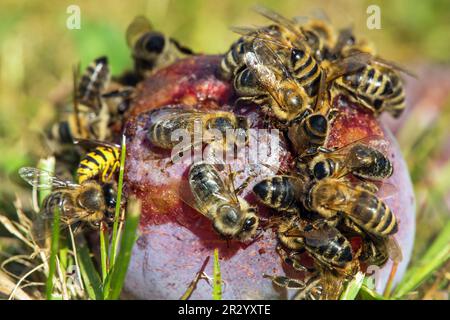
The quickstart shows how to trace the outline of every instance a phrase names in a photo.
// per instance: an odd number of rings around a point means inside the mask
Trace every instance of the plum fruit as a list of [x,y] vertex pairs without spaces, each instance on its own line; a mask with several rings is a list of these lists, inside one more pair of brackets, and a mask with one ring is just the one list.
[[[173,106],[206,110],[231,110],[248,118],[252,128],[260,128],[266,119],[256,106],[237,108],[232,86],[218,78],[217,71],[221,56],[204,55],[181,60],[155,74],[138,85],[136,97],[127,117],[125,128],[127,148],[124,191],[127,196],[134,195],[143,202],[139,237],[133,251],[125,285],[125,293],[131,297],[142,299],[180,299],[208,256],[212,257],[214,249],[218,247],[223,285],[223,299],[285,299],[291,296],[290,291],[276,287],[263,274],[286,275],[297,278],[304,276],[282,262],[276,250],[277,240],[275,231],[270,228],[262,228],[255,240],[247,243],[223,239],[213,230],[211,221],[187,205],[180,197],[180,189],[190,167],[188,162],[168,164],[168,152],[157,148],[149,142],[147,134],[153,110]],[[403,259],[398,269],[396,281],[400,279],[410,258],[415,228],[414,194],[406,165],[392,134],[367,111],[339,96],[333,103],[339,111],[330,131],[327,146],[339,147],[366,136],[380,135],[388,142],[390,158],[394,167],[394,174],[387,181],[396,187],[396,192],[385,200],[395,214],[399,222],[399,230],[395,236],[403,252]],[[251,191],[254,183],[271,172],[269,166],[262,166],[256,169],[258,174],[243,191],[242,196],[252,205],[257,206],[259,217],[268,217],[276,214],[259,205]],[[275,159],[270,158],[270,165],[286,168],[292,159],[288,144],[281,138],[279,158]],[[201,278],[190,299],[212,299],[211,282]],[[237,185],[248,177],[258,164],[251,168],[236,161],[230,165],[231,171],[237,172],[236,181]],[[375,274],[377,290],[382,291],[392,266],[390,261]],[[205,275],[213,275],[213,259],[211,258],[205,268]],[[258,140],[265,147],[266,141]]]

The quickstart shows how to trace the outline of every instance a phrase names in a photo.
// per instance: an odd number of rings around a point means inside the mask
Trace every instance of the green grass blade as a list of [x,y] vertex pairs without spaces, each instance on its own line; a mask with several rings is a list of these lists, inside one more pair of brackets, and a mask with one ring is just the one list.
[[433,273],[436,270],[446,262],[450,257],[450,223],[449,221],[434,241],[429,249],[417,263],[410,267],[400,284],[396,288],[393,296],[396,298],[401,298],[413,290],[415,290],[418,286],[429,278]]
[[54,212],[52,230],[51,245],[50,252],[49,267],[49,271],[46,283],[46,300],[52,300],[53,287],[54,277],[56,269],[56,264],[57,262],[56,257],[58,253],[59,237],[59,232],[60,230],[59,226],[60,220],[60,213],[59,209],[55,209]]
[[121,151],[121,156],[119,174],[118,189],[116,205],[115,212],[115,217],[113,227],[113,232],[111,242],[112,247],[110,252],[111,256],[110,255],[110,260],[111,268],[115,263],[116,258],[118,243],[118,228],[120,217],[121,205],[123,181],[124,170],[126,151],[126,140],[125,135],[122,136]]
[[104,285],[106,278],[108,274],[108,254],[107,250],[108,246],[106,242],[107,242],[107,233],[103,223],[101,223],[100,230],[99,229],[100,241],[100,254],[101,262],[102,280]]
[[363,283],[364,278],[364,274],[360,272],[358,272],[352,280],[347,284],[345,289],[341,295],[339,300],[354,300],[358,294]]
[[118,299],[122,290],[131,257],[132,249],[137,239],[137,232],[141,209],[141,201],[134,199],[129,199],[128,202],[126,219],[121,240],[120,249],[115,263],[112,269],[110,278],[108,282],[108,288],[112,288],[105,292],[107,299]]
[[379,294],[372,289],[364,285],[362,285],[359,291],[358,296],[360,299],[365,300],[386,300],[383,296]]
[[218,248],[215,248],[214,252],[213,271],[213,291],[212,296],[213,300],[221,300],[222,298],[222,283],[220,266],[219,259],[219,253]]
[[103,293],[101,280],[99,275],[92,261],[88,247],[86,245],[85,241],[79,241],[79,245],[77,249],[78,255],[78,261],[79,265],[84,287],[90,299],[95,300],[103,300]]

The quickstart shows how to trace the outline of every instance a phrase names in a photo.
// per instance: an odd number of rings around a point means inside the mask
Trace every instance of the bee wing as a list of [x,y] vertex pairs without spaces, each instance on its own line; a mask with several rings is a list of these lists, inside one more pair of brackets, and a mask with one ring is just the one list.
[[357,71],[362,68],[366,67],[369,62],[374,59],[371,54],[363,52],[358,52],[347,57],[336,60],[331,63],[327,81],[331,81],[340,77],[344,75],[353,73]]
[[284,235],[288,237],[303,237],[307,245],[314,247],[327,244],[339,234],[336,228],[329,227],[325,225],[320,228],[312,228],[307,231],[305,230],[301,230],[298,226],[294,226],[286,231]]
[[79,185],[70,181],[66,181],[62,180],[55,176],[51,173],[47,171],[31,167],[23,167],[19,169],[19,174],[21,177],[23,179],[32,186],[41,189],[64,188],[66,187],[71,188],[75,188],[79,186]]
[[[35,219],[33,220],[31,232],[32,237],[35,242],[41,242],[46,239],[51,237],[52,233],[53,222],[53,212],[42,212],[37,215]],[[75,218],[68,218],[63,215],[60,216],[60,222],[58,227],[60,231],[60,233],[65,231],[69,226],[75,226],[75,230],[82,223],[83,219],[90,214],[86,212],[86,213]]]
[[126,40],[129,47],[132,48],[137,40],[141,35],[145,33],[153,30],[153,28],[150,22],[146,17],[142,16],[136,16],[129,26],[128,27],[126,31]]
[[[260,38],[254,40],[253,45],[253,51],[245,53],[244,59],[248,68],[254,72],[260,84],[264,87],[280,106],[283,106],[282,100],[279,96],[279,90],[282,80],[291,84],[292,87],[298,88],[298,90],[303,90],[298,83],[293,77],[291,73],[287,70],[284,64],[276,52],[273,51],[267,44],[265,39],[258,39]],[[279,72],[275,72],[276,69]]]
[[377,64],[381,66],[389,69],[393,69],[400,72],[404,73],[414,78],[418,78],[418,76],[413,72],[407,69],[392,61],[387,60],[377,56],[378,57],[373,57],[372,62]]
[[397,194],[398,192],[398,188],[393,184],[386,182],[380,182],[378,185],[379,190],[378,190],[376,194],[380,199],[385,200],[391,198]]
[[330,155],[344,155],[349,152],[351,148],[358,144],[366,145],[378,150],[379,151],[386,154],[388,153],[389,145],[387,141],[382,136],[378,135],[369,135],[362,138],[353,141],[341,147],[330,150]]
[[301,32],[297,27],[294,21],[291,20],[263,6],[255,6],[254,11],[268,19],[278,25],[280,25],[292,32],[297,36],[296,42],[304,41],[305,37]]
[[120,148],[120,145],[118,144],[113,143],[105,141],[102,141],[94,139],[89,139],[77,138],[79,139],[74,139],[74,144],[75,144],[87,149],[93,149],[99,146],[101,146],[113,148]]
[[339,30],[338,38],[335,46],[332,50],[333,55],[334,54],[339,54],[344,47],[346,45],[350,42],[354,43],[355,39],[352,26]]
[[386,242],[387,250],[392,261],[399,263],[403,260],[403,254],[400,246],[395,238],[391,236],[386,239]]
[[177,105],[174,106],[166,107],[152,111],[149,122],[152,124],[163,121],[167,121],[183,117],[191,118],[198,118],[205,114],[192,109],[187,109]]
[[[229,176],[224,177],[221,173],[222,169],[219,167],[222,165],[210,165],[214,167],[216,184],[220,187],[214,190],[210,190],[211,194],[210,196],[223,201],[224,202],[228,202],[233,205],[240,205],[236,195],[233,191],[234,187],[228,177]],[[181,200],[186,204],[197,211],[206,216],[209,214],[205,211],[205,207],[200,205],[196,199],[196,195],[193,194],[191,187],[189,183],[189,179],[182,179],[180,185],[178,194]],[[198,165],[198,163],[192,165]]]
[[328,244],[331,240],[335,239],[335,238],[339,233],[336,228],[333,228],[325,226],[319,229],[311,229],[310,231],[306,232],[304,236],[305,238],[305,243],[310,246],[315,247]]

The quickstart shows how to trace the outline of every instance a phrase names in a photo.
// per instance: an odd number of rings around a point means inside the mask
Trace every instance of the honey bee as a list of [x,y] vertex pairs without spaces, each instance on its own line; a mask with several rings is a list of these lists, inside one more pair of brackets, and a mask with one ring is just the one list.
[[[326,219],[340,218],[340,213],[347,217],[364,230],[371,234],[381,237],[386,237],[395,234],[398,228],[397,221],[395,216],[387,205],[375,195],[372,184],[363,184],[351,186],[349,181],[342,178],[325,178],[321,180],[311,180],[304,176],[296,176],[278,175],[263,180],[257,183],[253,188],[254,193],[261,202],[272,208],[278,209],[283,201],[278,200],[286,198],[290,200],[291,195],[295,196],[295,201],[288,201],[296,204],[300,203],[308,210],[316,212]],[[273,181],[283,181],[287,181],[283,183],[273,183]],[[385,184],[387,189],[389,184]]]
[[[115,202],[115,190],[112,184],[106,184],[102,185],[92,180],[88,180],[81,184],[77,184],[70,181],[64,181],[46,171],[28,167],[24,167],[19,170],[19,175],[29,184],[39,189],[53,189],[53,191],[44,199],[39,216],[41,222],[52,218],[54,210],[60,210],[60,220],[63,227],[76,224],[87,225],[97,228],[102,221],[107,221],[113,217]],[[41,239],[46,236],[45,231],[38,228],[34,228],[34,236],[36,240]]]
[[100,175],[100,179],[102,182],[106,182],[110,181],[115,172],[120,168],[120,147],[119,145],[101,141],[80,139],[75,141],[76,144],[82,144],[97,145],[94,149],[86,154],[81,160],[77,169],[77,175],[78,183],[81,184]]
[[338,149],[332,150],[321,148],[317,155],[312,158],[307,165],[314,178],[319,180],[330,177],[333,178],[339,178],[351,173],[355,176],[362,179],[381,180],[390,177],[393,173],[393,167],[391,162],[388,158],[385,153],[369,145],[369,143],[376,141],[381,143],[383,141],[374,137],[368,137],[356,141]]
[[253,191],[259,201],[270,208],[287,213],[299,213],[301,203],[299,200],[300,193],[303,192],[304,187],[302,181],[296,177],[284,175],[278,175],[262,180],[253,186]]
[[314,55],[315,59],[319,62],[329,58],[330,54],[337,44],[338,39],[335,30],[329,21],[329,19],[324,12],[320,11],[315,14],[313,18],[301,17],[297,17],[293,19],[294,23],[300,28],[305,38],[306,43]]
[[233,180],[229,176],[225,179],[221,177],[219,170],[213,165],[201,162],[192,165],[189,171],[188,179],[189,187],[193,199],[186,195],[182,195],[182,200],[212,221],[213,228],[217,231],[217,233],[227,239],[235,239],[244,242],[251,239],[255,235],[259,223],[259,219],[256,214],[257,212],[256,208],[249,205],[246,200],[238,196],[233,184]]
[[363,184],[354,186],[351,186],[349,182],[343,179],[327,178],[312,183],[303,202],[307,209],[315,211],[325,218],[330,219],[335,218],[338,214],[342,214],[368,233],[381,237],[387,237],[396,233],[398,229],[397,221],[395,216],[388,206],[373,193],[374,190],[368,190]]
[[[191,137],[192,142],[197,130],[202,130],[202,142],[221,142],[215,140],[218,139],[229,145],[233,142],[246,141],[247,131],[249,126],[246,118],[227,111],[221,111],[203,112],[192,109],[186,109],[180,106],[167,107],[156,110],[152,112],[148,133],[148,137],[151,143],[159,148],[168,149],[173,148],[180,142],[172,139],[172,133],[176,130],[184,130],[189,133]],[[230,137],[230,133],[233,133],[232,141],[218,138]],[[214,132],[219,133],[220,137],[216,136]],[[187,147],[191,148],[192,144]]]
[[386,111],[396,118],[399,117],[405,108],[405,95],[403,82],[399,74],[395,70],[377,65],[374,63],[365,67],[354,73],[350,73],[335,80],[333,84],[337,90],[344,90],[344,92],[350,93],[354,99],[377,116]]
[[[299,253],[305,250],[314,258],[315,264],[315,271],[306,281],[302,281],[282,276],[265,276],[272,280],[276,285],[292,289],[299,289],[299,292],[295,295],[295,299],[305,300],[330,299],[337,299],[342,290],[344,281],[354,276],[359,270],[359,263],[357,257],[360,253],[354,254],[348,240],[334,227],[332,227],[326,223],[311,223],[294,216],[283,220],[280,224],[277,232],[280,243],[286,248],[292,251],[286,258],[286,253],[282,254],[284,261],[288,260],[297,270],[302,271],[299,267],[300,263]],[[278,251],[283,253],[284,249]]]
[[287,219],[279,225],[277,234],[281,244],[287,248],[297,252],[305,249],[315,260],[315,261],[332,270],[338,271],[341,274],[351,276],[358,272],[359,266],[354,258],[351,246],[349,242],[340,232],[337,228],[328,225],[326,222],[313,224],[295,216],[294,218]]
[[382,266],[386,263],[389,258],[395,263],[397,264],[401,262],[403,258],[402,251],[398,243],[393,236],[383,237],[376,236],[362,229],[355,223],[348,218],[343,220],[343,226],[340,227],[346,235],[351,236],[358,236],[362,239],[362,243],[360,253],[359,260],[369,266],[371,265]]
[[128,45],[132,50],[132,54],[134,61],[134,66],[135,72],[139,77],[144,78],[148,76],[157,70],[169,65],[178,60],[193,54],[193,52],[188,48],[183,46],[176,40],[168,37],[154,29],[148,19],[142,16],[137,16],[128,27],[126,33],[126,38]]
[[108,84],[110,79],[110,73],[107,56],[103,56],[96,59],[87,67],[80,80],[77,90],[77,98],[79,103],[87,106],[95,110],[101,109],[101,95],[104,90]]
[[342,91],[348,94],[357,102],[372,112],[377,116],[386,111],[396,118],[399,117],[405,108],[405,100],[404,83],[399,73],[404,73],[415,78],[415,75],[409,71],[393,62],[384,59],[376,55],[373,46],[365,40],[356,41],[351,29],[347,28],[342,30],[334,50],[334,58],[340,57],[345,58],[358,54],[363,53],[370,56],[370,61],[351,72],[347,72],[336,77],[333,82],[333,94],[335,95]]
[[109,118],[109,111],[103,102],[102,95],[103,91],[109,82],[110,74],[107,57],[99,57],[92,62],[86,69],[82,76],[80,81],[78,81],[79,73],[79,69],[75,66],[73,72],[73,107],[64,112],[63,119],[51,126],[47,133],[47,137],[51,143],[63,145],[66,144],[72,144],[76,138],[84,139],[95,138],[102,140],[108,136],[107,129]]

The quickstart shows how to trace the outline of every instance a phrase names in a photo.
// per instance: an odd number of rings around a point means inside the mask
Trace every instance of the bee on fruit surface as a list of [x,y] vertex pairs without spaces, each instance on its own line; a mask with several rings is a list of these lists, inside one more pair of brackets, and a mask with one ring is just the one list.
[[86,154],[81,160],[76,171],[78,182],[81,184],[88,180],[99,177],[101,182],[107,182],[111,180],[112,176],[116,173],[120,166],[120,146],[116,144],[94,140],[86,140],[80,139],[75,141],[75,144],[94,145],[94,149]]
[[212,221],[213,227],[217,233],[227,239],[233,239],[245,242],[254,237],[258,228],[259,220],[256,207],[249,206],[249,203],[238,195],[243,188],[242,186],[235,190],[232,176],[223,177],[216,166],[201,162],[192,165],[189,171],[188,180],[190,194],[184,193],[187,190],[182,190],[181,199],[206,217]]
[[253,191],[260,202],[269,207],[275,210],[293,214],[299,212],[301,203],[299,195],[304,191],[304,182],[297,177],[284,175],[277,175],[266,179],[262,180],[253,186]]
[[[380,138],[374,137],[367,137],[353,142],[343,147],[333,150],[322,148],[319,151],[306,165],[314,178],[319,180],[330,177],[335,178],[342,177],[350,173],[361,179],[378,180],[382,180],[390,177],[393,173],[393,166],[386,154],[386,142]],[[378,147],[372,147],[375,143]],[[384,148],[383,152],[379,148]],[[300,164],[300,166],[305,166],[305,164]]]
[[343,223],[340,227],[347,236],[352,237],[356,236],[360,237],[362,241],[359,259],[368,266],[383,266],[389,258],[396,264],[400,263],[402,261],[403,257],[402,251],[397,241],[393,236],[385,237],[376,236],[364,230],[351,220],[347,218],[343,218]]
[[[365,231],[376,236],[385,237],[395,234],[398,228],[396,217],[390,209],[375,193],[378,189],[374,190],[375,185],[362,183],[355,186],[351,185],[349,181],[342,178],[325,178],[321,180],[312,180],[305,176],[290,176],[276,175],[259,182],[252,188],[259,201],[275,209],[281,208],[285,198],[289,200],[291,194],[297,197],[293,200],[287,202],[296,204],[301,203],[307,210],[316,212],[327,220],[332,219],[340,218],[341,215],[348,218]],[[383,188],[390,189],[388,184],[384,183]],[[280,183],[275,183],[272,181],[284,181],[288,182]],[[290,188],[294,188],[293,192]],[[288,211],[284,207],[283,210]]]
[[[164,149],[174,149],[180,142],[173,137],[174,132],[181,130],[187,134],[191,138],[185,147],[190,149],[195,143],[215,143],[228,146],[234,143],[246,142],[249,125],[246,118],[227,111],[214,111],[206,112],[193,109],[187,109],[180,106],[160,108],[152,112],[147,136],[150,142],[157,147]],[[196,142],[195,137],[199,135],[200,142]],[[184,149],[179,152],[188,151]]]
[[354,257],[351,246],[348,240],[342,235],[338,229],[329,225],[325,222],[321,223],[311,223],[301,219],[297,215],[293,218],[289,218],[280,224],[277,232],[280,243],[285,247],[291,250],[298,252],[305,249],[314,259],[318,263],[341,274],[348,276],[353,276],[359,269],[359,265]]
[[272,280],[274,284],[290,289],[298,289],[294,299],[308,300],[327,299],[337,299],[342,291],[343,283],[347,280],[352,278],[359,270],[359,263],[357,257],[359,253],[353,254],[351,246],[348,240],[336,228],[329,226],[326,222],[322,223],[311,223],[294,216],[295,217],[286,218],[280,223],[277,233],[280,244],[291,251],[288,254],[283,248],[278,250],[284,261],[290,264],[298,271],[307,271],[307,269],[301,265],[300,257],[300,253],[306,250],[313,258],[315,263],[314,272],[308,276],[306,281],[280,276],[265,276]]
[[52,189],[51,193],[44,199],[38,218],[33,228],[33,236],[35,240],[43,239],[48,236],[48,229],[43,228],[46,222],[51,222],[55,210],[60,210],[60,217],[61,227],[67,227],[73,225],[88,225],[92,227],[98,227],[102,221],[108,222],[113,217],[116,198],[116,191],[113,184],[106,184],[102,185],[92,180],[86,181],[81,184],[77,184],[70,181],[64,181],[46,171],[29,167],[24,167],[19,170],[19,175],[28,183],[34,187],[40,189]]
[[[267,39],[271,39],[281,43],[285,46],[293,46],[294,43],[299,48],[303,47],[302,41],[304,37],[299,28],[292,21],[273,11],[264,7],[259,6],[254,9],[257,13],[265,17],[273,23],[268,26],[253,28],[231,28],[236,32],[242,35],[242,37],[236,41],[225,55],[221,62],[220,73],[224,79],[229,80],[233,78],[245,65],[244,54],[252,50],[252,43],[255,38],[260,37]],[[308,46],[303,49],[308,51]],[[272,47],[272,49],[276,49],[276,47]]]
[[328,59],[332,49],[336,47],[338,39],[335,29],[331,24],[329,19],[324,12],[320,11],[315,13],[313,18],[303,17],[296,17],[293,19],[294,23],[300,27],[300,29],[304,35],[306,43],[310,47],[313,54],[317,61],[323,61],[324,59]]
[[[370,234],[381,237],[387,237],[396,233],[398,229],[397,220],[395,216],[388,206],[375,194],[372,185],[367,185],[361,184],[353,186],[346,179],[327,178],[315,181],[310,185],[303,201],[304,206],[308,209],[316,212],[326,219],[332,219],[337,217],[341,214],[345,217],[353,221],[356,225]],[[388,189],[389,184],[384,184],[384,188]]]
[[141,78],[147,77],[156,71],[169,65],[178,60],[193,54],[191,50],[183,46],[176,40],[168,37],[154,29],[148,19],[142,16],[137,16],[127,28],[126,35],[127,44],[131,48],[134,61],[134,65],[135,73]]
[[404,73],[409,75],[415,77],[411,72],[393,62],[383,59],[375,54],[375,50],[371,44],[363,40],[356,42],[351,29],[344,29],[341,32],[337,43],[334,50],[334,58],[346,58],[363,53],[371,56],[370,62],[352,72],[347,72],[336,77],[334,81],[332,90],[334,95],[338,94],[342,92],[349,94],[351,98],[372,112],[377,116],[386,111],[394,117],[399,117],[405,108],[405,100],[404,83],[399,73]]

